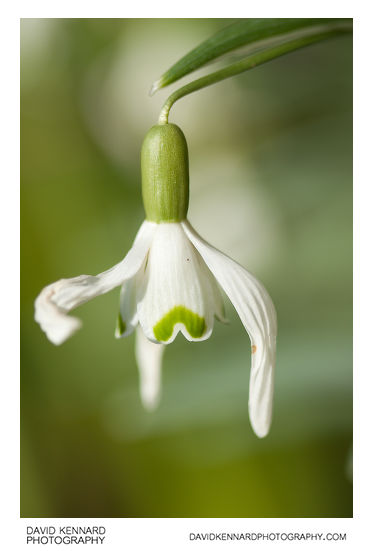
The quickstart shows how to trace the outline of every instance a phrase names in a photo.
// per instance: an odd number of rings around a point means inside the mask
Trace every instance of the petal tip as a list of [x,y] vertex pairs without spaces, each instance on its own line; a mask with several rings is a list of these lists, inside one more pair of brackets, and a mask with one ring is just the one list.
[[45,333],[50,342],[57,346],[61,345],[78,331],[82,327],[82,322],[78,318],[66,317],[66,324],[61,321],[58,325],[48,326],[48,327],[41,325],[42,329]]
[[270,427],[269,426],[265,428],[256,426],[251,422],[252,427],[255,434],[258,438],[262,439],[266,437],[268,435]]
[[158,408],[160,401],[160,394],[154,395],[145,395],[147,394],[141,392],[141,401],[144,408],[147,412],[152,413]]
[[69,316],[53,302],[52,298],[54,294],[56,286],[60,284],[60,282],[56,282],[56,283],[44,288],[35,300],[35,311],[34,318],[46,335],[49,340],[55,345],[61,345],[78,330],[82,326],[82,322],[78,318]]
[[252,428],[256,436],[261,439],[267,436],[269,432],[271,426],[271,422],[272,414],[267,412],[259,411],[257,409],[252,407],[249,402],[249,417]]

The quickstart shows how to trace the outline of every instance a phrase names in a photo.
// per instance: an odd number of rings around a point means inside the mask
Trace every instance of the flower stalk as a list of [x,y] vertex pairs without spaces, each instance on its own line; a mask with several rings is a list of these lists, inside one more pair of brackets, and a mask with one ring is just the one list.
[[274,47],[258,52],[228,66],[222,69],[200,78],[180,88],[168,97],[161,110],[158,121],[159,124],[167,124],[170,110],[176,101],[187,95],[204,88],[222,81],[233,76],[237,75],[291,52],[320,41],[337,36],[350,31],[350,26],[344,24],[340,24],[333,27],[322,30],[318,29],[312,33],[278,45]]
[[180,59],[161,76],[152,86],[150,93],[151,96],[158,90],[169,85],[203,66],[216,60],[229,53],[234,54],[245,48],[246,56],[250,55],[260,50],[264,50],[276,44],[283,43],[307,34],[314,34],[319,31],[340,28],[352,31],[352,19],[344,18],[251,18],[249,19],[240,19],[230,25],[219,30]]

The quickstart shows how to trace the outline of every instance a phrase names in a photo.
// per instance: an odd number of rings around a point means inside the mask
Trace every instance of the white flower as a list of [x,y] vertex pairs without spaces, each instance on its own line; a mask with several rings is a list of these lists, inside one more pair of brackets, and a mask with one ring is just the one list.
[[[174,340],[180,330],[189,341],[207,340],[213,330],[214,318],[224,321],[224,310],[220,287],[226,292],[251,339],[251,368],[249,398],[249,415],[255,433],[260,437],[265,437],[271,424],[277,326],[275,309],[271,299],[262,284],[240,265],[210,245],[199,236],[186,219],[187,199],[183,198],[177,202],[177,216],[174,210],[166,215],[169,219],[162,221],[144,221],[135,239],[133,246],[123,260],[112,268],[95,276],[84,275],[69,279],[62,279],[44,288],[35,301],[35,318],[52,343],[59,345],[71,336],[81,325],[79,319],[67,315],[70,311],[91,299],[121,285],[120,310],[116,332],[118,338],[129,335],[136,327],[136,357],[140,373],[140,388],[143,404],[149,409],[155,408],[159,400],[161,381],[161,365],[164,346]],[[144,196],[146,211],[155,220],[158,211],[153,205],[149,207]],[[165,211],[164,201],[163,195],[161,208]],[[170,220],[180,215],[180,221]],[[183,200],[186,206],[180,209]]]
[[53,343],[60,344],[70,337],[81,325],[80,321],[66,313],[89,300],[122,284],[120,303],[120,312],[116,332],[116,338],[127,336],[138,326],[137,334],[136,355],[141,377],[141,395],[145,406],[151,408],[156,406],[159,398],[161,361],[164,345],[172,342],[180,330],[189,341],[205,340],[211,335],[215,315],[220,321],[225,319],[219,284],[230,299],[251,339],[251,367],[249,408],[251,423],[257,435],[263,438],[268,432],[271,420],[276,336],[276,313],[270,297],[260,282],[241,266],[203,240],[187,221],[179,223],[157,223],[144,221],[136,237],[133,247],[122,261],[110,269],[96,276],[83,275],[75,278],[59,280],[43,289],[35,303],[35,318]]

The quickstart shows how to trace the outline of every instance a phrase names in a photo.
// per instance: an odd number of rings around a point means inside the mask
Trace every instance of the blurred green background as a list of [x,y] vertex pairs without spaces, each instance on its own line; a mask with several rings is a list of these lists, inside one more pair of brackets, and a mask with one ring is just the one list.
[[165,353],[163,397],[159,410],[149,415],[140,405],[133,336],[117,341],[114,337],[119,289],[76,310],[85,327],[60,348],[50,344],[33,319],[33,301],[43,286],[63,277],[99,273],[120,260],[129,249],[144,215],[141,198],[139,150],[145,133],[155,123],[163,101],[177,85],[150,98],[150,84],[176,60],[230,20],[144,19],[24,19],[21,23],[21,278],[22,282],[21,447],[21,517],[352,517],[352,38],[343,37],[306,48],[180,100],[171,111],[170,121],[181,126],[189,143],[191,179],[190,220],[200,234],[241,263],[263,281],[277,306],[279,329],[273,428],[265,440],[256,439],[247,417],[250,342],[233,308],[226,302],[230,326],[216,323],[212,337],[204,343],[189,343],[180,335]]

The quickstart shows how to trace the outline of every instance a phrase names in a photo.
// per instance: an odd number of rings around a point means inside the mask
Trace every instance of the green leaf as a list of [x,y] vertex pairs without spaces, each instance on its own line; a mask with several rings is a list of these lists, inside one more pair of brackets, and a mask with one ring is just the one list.
[[169,112],[173,104],[179,99],[191,93],[251,69],[257,66],[286,54],[319,41],[334,37],[341,34],[340,30],[335,29],[327,31],[320,32],[285,42],[274,47],[266,49],[228,66],[218,71],[209,74],[188,84],[172,93],[162,107],[159,118],[159,124],[167,124]]
[[265,19],[243,19],[219,31],[188,53],[163,74],[152,86],[151,95],[160,89],[176,81],[206,64],[220,57],[225,54],[246,46],[250,47],[251,54],[255,50],[267,48],[272,45],[285,42],[309,34],[314,34],[318,30],[319,32],[336,29],[352,29],[352,19],[303,18],[299,19],[295,18],[290,19],[280,18],[275,19],[267,18]]

